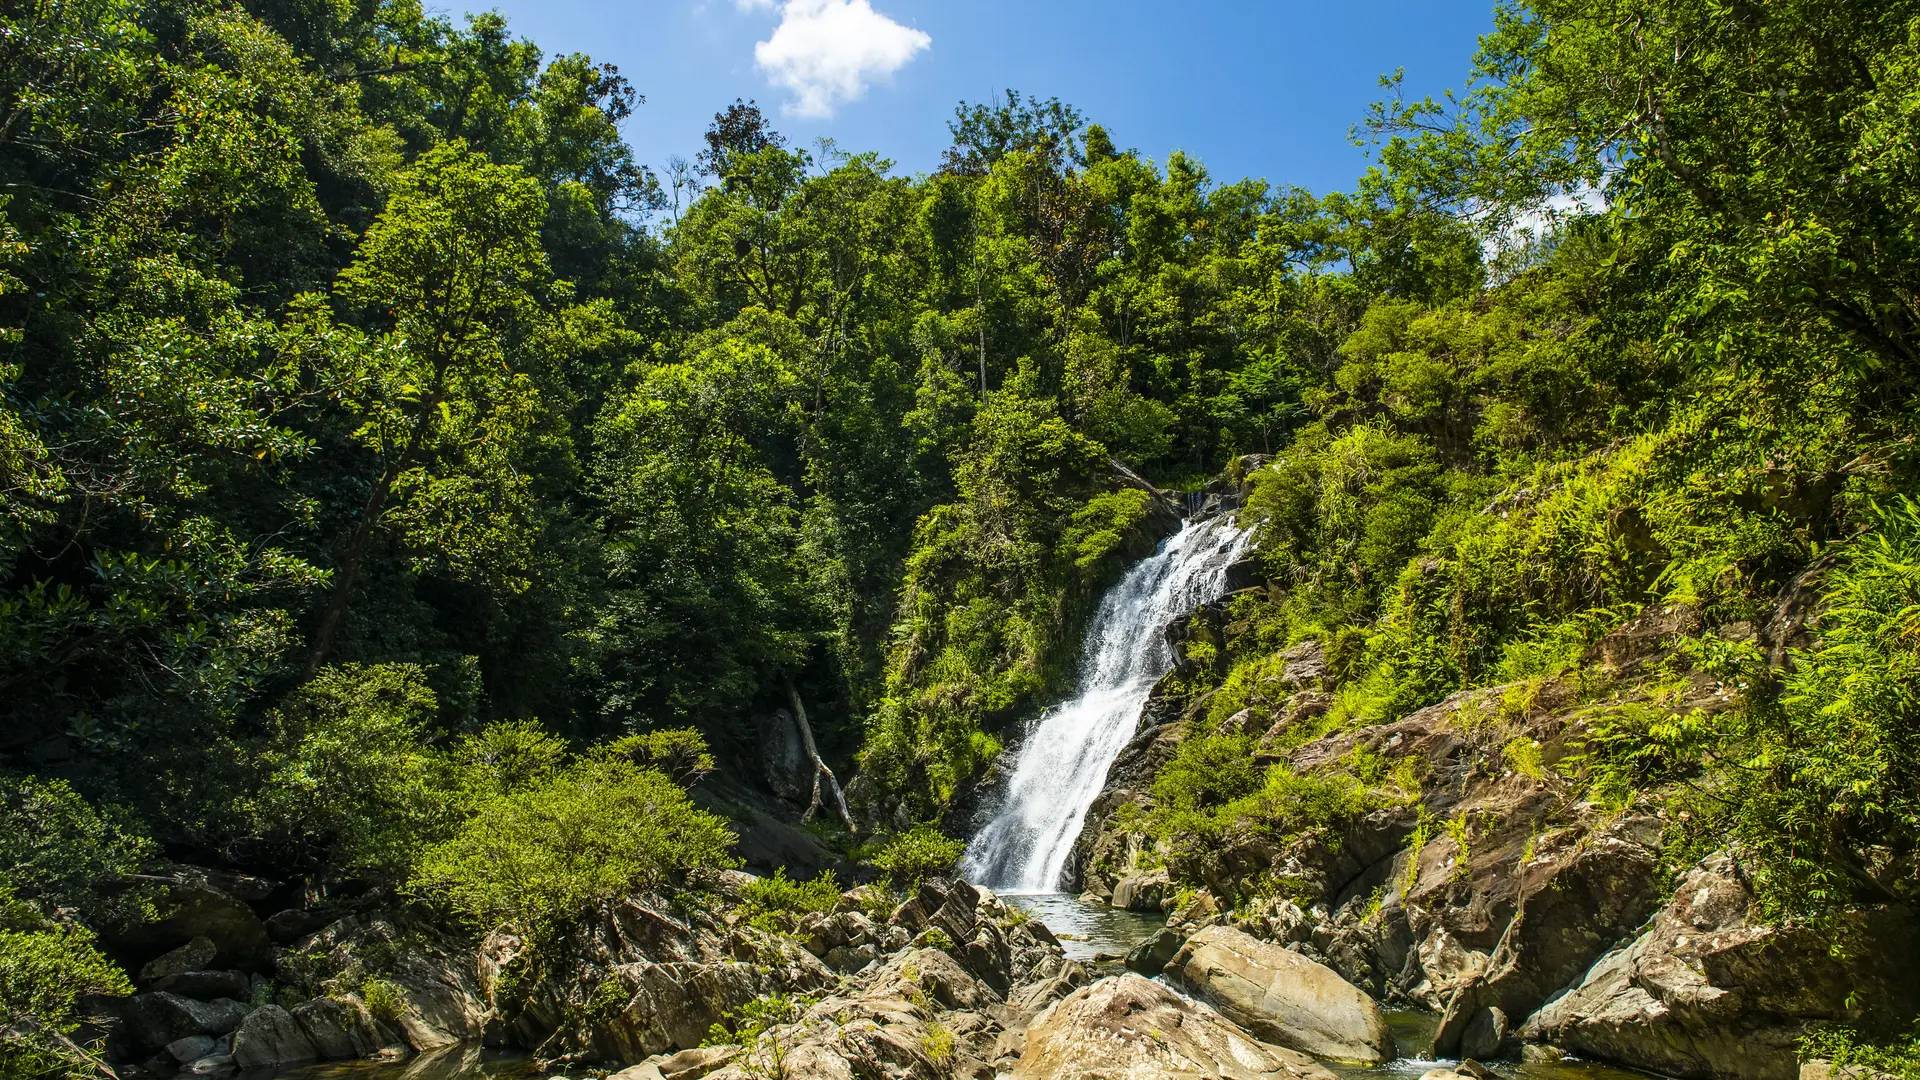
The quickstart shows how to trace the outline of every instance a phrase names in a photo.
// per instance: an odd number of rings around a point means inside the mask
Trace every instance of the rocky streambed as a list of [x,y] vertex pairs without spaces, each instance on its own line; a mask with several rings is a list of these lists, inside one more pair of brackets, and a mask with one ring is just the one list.
[[632,896],[586,918],[570,935],[539,947],[499,931],[474,941],[406,908],[358,910],[306,932],[291,914],[257,926],[248,908],[204,877],[180,889],[179,929],[200,931],[142,968],[142,991],[109,1004],[108,1048],[122,1078],[202,1076],[323,1080],[501,1080],[536,1073],[632,1080],[748,1079],[891,1080],[1216,1077],[1327,1080],[1343,1075],[1420,1076],[1432,1063],[1399,1061],[1391,1019],[1330,968],[1219,925],[1191,934],[1158,979],[1123,970],[1114,957],[1154,947],[1163,920],[1059,896],[1003,898],[960,881],[932,880],[902,898],[853,889],[832,911],[773,919],[740,903],[745,875],[731,875],[678,899]]

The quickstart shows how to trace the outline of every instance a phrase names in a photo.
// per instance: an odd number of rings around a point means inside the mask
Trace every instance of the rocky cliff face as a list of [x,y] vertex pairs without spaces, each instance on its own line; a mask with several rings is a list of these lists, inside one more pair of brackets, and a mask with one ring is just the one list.
[[[1854,940],[1874,945],[1836,959],[1809,928],[1767,926],[1758,916],[1735,855],[1723,852],[1674,876],[1664,847],[1668,809],[1659,792],[1622,807],[1588,803],[1555,766],[1579,749],[1596,709],[1654,701],[1710,719],[1732,701],[1732,689],[1668,661],[1679,636],[1699,630],[1696,612],[1656,607],[1601,641],[1582,670],[1546,682],[1466,691],[1396,722],[1338,730],[1304,742],[1285,736],[1322,715],[1336,687],[1317,643],[1289,649],[1269,706],[1233,715],[1225,726],[1257,738],[1255,754],[1306,775],[1340,769],[1360,751],[1419,784],[1404,800],[1339,826],[1284,838],[1248,831],[1174,869],[1143,826],[1154,778],[1208,715],[1208,691],[1174,693],[1183,683],[1170,677],[1119,760],[1075,850],[1081,887],[1129,906],[1172,908],[1173,939],[1144,946],[1133,967],[1156,974],[1182,935],[1223,923],[1321,962],[1377,998],[1443,1014],[1433,1053],[1445,1057],[1517,1056],[1526,1041],[1684,1078],[1797,1076],[1796,1042],[1814,1023],[1860,1021],[1870,1013],[1909,1018],[1920,1010],[1920,990],[1909,963],[1885,958],[1915,955],[1913,913],[1892,907],[1855,911]],[[1794,627],[1768,626],[1762,644],[1784,639]],[[1272,896],[1274,881],[1289,883],[1285,896]]]

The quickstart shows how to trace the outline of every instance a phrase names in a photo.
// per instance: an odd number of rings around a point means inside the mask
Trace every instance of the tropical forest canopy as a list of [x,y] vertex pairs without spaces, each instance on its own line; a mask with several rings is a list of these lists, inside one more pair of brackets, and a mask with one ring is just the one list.
[[[1584,759],[1601,796],[1711,773],[1735,792],[1701,814],[1766,854],[1781,904],[1912,894],[1920,817],[1920,508],[1913,503],[1920,335],[1920,4],[1905,0],[1509,0],[1454,97],[1383,101],[1359,126],[1378,163],[1346,193],[1216,177],[1183,153],[1154,160],[1064,103],[1019,96],[958,108],[942,166],[910,177],[875,155],[792,146],[751,102],[723,107],[696,162],[661,177],[618,132],[642,100],[628,76],[583,55],[547,57],[492,15],[454,24],[407,0],[44,0],[0,13],[0,805],[45,851],[0,875],[19,900],[118,918],[102,885],[154,853],[319,880],[410,882],[495,917],[501,837],[547,810],[651,807],[681,834],[621,841],[620,883],[724,857],[717,824],[686,807],[662,762],[692,728],[724,766],[748,753],[759,717],[800,698],[865,818],[889,830],[940,817],[1002,750],[1010,728],[1070,676],[1081,618],[1119,568],[1151,546],[1152,499],[1127,473],[1177,491],[1256,465],[1248,510],[1272,589],[1218,669],[1227,701],[1277,648],[1312,636],[1353,680],[1335,720],[1390,720],[1461,689],[1564,671],[1598,635],[1653,604],[1701,611],[1700,660],[1741,688],[1747,705],[1707,726],[1655,710],[1616,717]],[[1812,565],[1832,614],[1790,675],[1742,635]],[[1199,836],[1262,781],[1213,768]],[[534,916],[592,894],[556,881]]]

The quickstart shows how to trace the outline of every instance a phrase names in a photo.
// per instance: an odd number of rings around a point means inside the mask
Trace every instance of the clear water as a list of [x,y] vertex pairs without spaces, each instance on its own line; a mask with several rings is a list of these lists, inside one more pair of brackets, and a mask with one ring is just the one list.
[[[1494,1061],[1486,1063],[1505,1080],[1649,1080],[1646,1074],[1585,1061],[1567,1061],[1551,1064],[1526,1064],[1515,1062]],[[1354,1080],[1414,1080],[1429,1070],[1458,1063],[1454,1061],[1439,1061],[1417,1056],[1405,1056],[1379,1066],[1367,1067],[1328,1064],[1329,1069],[1342,1077]],[[1388,1010],[1387,1017],[1401,1053],[1417,1052],[1430,1045],[1441,1018],[1433,1013]]]
[[1149,939],[1165,926],[1165,917],[1128,911],[1103,904],[1089,904],[1068,893],[1001,893],[1000,899],[1031,914],[1057,936],[1069,958],[1098,965],[1123,956],[1135,946]]
[[1110,765],[1135,732],[1141,710],[1155,682],[1172,667],[1173,656],[1163,630],[1171,623],[1223,594],[1226,568],[1240,557],[1249,537],[1225,515],[1200,522],[1189,521],[1153,555],[1132,567],[1103,598],[1084,640],[1081,683],[1076,696],[1043,715],[1024,740],[1000,810],[971,840],[961,867],[967,880],[1004,892],[1048,893],[1059,888],[1065,866],[1089,806],[1104,786]]

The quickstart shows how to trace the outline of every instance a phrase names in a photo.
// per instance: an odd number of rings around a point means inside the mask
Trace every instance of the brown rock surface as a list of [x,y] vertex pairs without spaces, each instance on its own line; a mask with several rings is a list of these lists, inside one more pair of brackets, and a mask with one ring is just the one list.
[[1249,1080],[1333,1080],[1333,1074],[1300,1052],[1264,1043],[1208,1007],[1183,998],[1162,986],[1132,973],[1101,980],[1068,996],[1038,1016],[1027,1028],[1024,1052],[1012,1074],[1019,1080]]
[[1230,926],[1212,926],[1191,937],[1167,967],[1168,976],[1213,1004],[1221,1013],[1260,1039],[1322,1058],[1374,1064],[1394,1058],[1394,1043],[1384,1015],[1370,997],[1328,968],[1288,949],[1257,940]]

